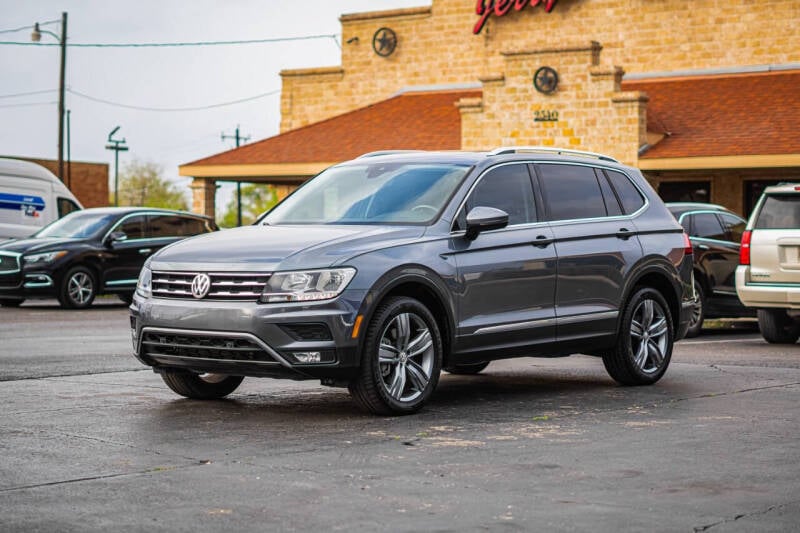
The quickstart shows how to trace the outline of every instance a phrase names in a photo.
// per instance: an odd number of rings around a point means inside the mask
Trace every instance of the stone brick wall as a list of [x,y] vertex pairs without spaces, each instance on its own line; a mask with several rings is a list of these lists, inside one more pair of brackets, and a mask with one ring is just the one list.
[[[602,66],[621,66],[628,74],[650,73],[788,63],[800,61],[800,50],[797,43],[797,29],[800,25],[800,2],[796,0],[727,1],[711,0],[560,0],[549,14],[541,6],[512,10],[503,17],[491,16],[479,36],[471,33],[478,19],[475,0],[433,0],[431,7],[426,7],[342,16],[342,67],[283,71],[281,131],[297,128],[389,97],[404,86],[468,83],[505,74],[509,80],[515,75],[506,71],[511,62],[504,53],[534,50],[580,48],[594,40],[602,46]],[[398,35],[397,50],[384,59],[372,51],[372,37],[383,26],[392,28]],[[578,125],[570,123],[561,129],[573,128],[576,135],[561,135],[568,138],[584,136]],[[624,102],[610,102],[618,108],[638,107],[638,101]],[[640,116],[627,119],[642,121]]]
[[[65,175],[64,182],[85,208],[109,206],[109,165],[105,163],[96,163],[71,161],[71,182]],[[23,158],[19,158],[41,165],[54,174],[58,176],[58,160]],[[66,173],[67,165],[66,160],[64,164]]]

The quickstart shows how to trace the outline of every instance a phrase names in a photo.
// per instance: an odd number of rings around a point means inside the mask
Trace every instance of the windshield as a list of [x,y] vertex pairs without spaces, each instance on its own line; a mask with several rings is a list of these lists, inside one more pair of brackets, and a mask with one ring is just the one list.
[[265,224],[421,224],[430,222],[439,214],[470,167],[462,165],[431,163],[392,163],[367,163],[330,168],[313,179],[272,210],[264,219]]
[[52,223],[33,235],[34,238],[88,238],[98,234],[105,229],[114,220],[116,215],[107,213],[88,213],[84,211],[76,211]]

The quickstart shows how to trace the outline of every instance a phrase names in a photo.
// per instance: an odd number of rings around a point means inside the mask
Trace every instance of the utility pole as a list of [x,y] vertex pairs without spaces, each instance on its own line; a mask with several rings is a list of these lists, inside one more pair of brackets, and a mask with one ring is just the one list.
[[114,199],[114,205],[118,207],[118,162],[119,152],[129,150],[129,148],[124,145],[126,141],[124,138],[120,140],[118,139],[113,139],[113,135],[120,129],[120,126],[116,126],[109,134],[108,139],[109,144],[105,146],[106,149],[115,151],[115,176]]
[[[235,130],[235,135],[226,135],[223,131],[221,135],[221,139],[223,142],[227,139],[234,139],[236,144],[236,148],[239,148],[241,142],[245,142],[250,139],[250,136],[244,137],[240,136],[240,130],[238,124]],[[241,194],[241,181],[237,181],[237,226],[241,226],[242,224]]]

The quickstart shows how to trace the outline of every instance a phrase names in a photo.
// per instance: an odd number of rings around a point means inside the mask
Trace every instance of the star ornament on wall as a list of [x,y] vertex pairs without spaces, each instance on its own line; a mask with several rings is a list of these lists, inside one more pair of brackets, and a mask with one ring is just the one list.
[[382,57],[388,57],[395,51],[397,44],[397,37],[395,32],[391,29],[386,27],[382,27],[375,32],[372,43],[373,49],[376,54]]
[[549,94],[554,92],[558,85],[559,79],[556,70],[548,66],[541,67],[535,72],[533,81],[536,90],[544,94]]

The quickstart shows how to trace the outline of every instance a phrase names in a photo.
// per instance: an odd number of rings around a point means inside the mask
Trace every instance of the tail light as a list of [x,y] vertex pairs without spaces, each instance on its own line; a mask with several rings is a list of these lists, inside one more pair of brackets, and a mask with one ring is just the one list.
[[693,255],[693,247],[689,237],[686,232],[683,232],[684,246],[684,251],[685,255],[689,255],[689,256]]
[[742,265],[750,265],[751,255],[751,238],[752,232],[749,230],[745,230],[742,235],[740,250],[740,256],[739,263]]

